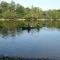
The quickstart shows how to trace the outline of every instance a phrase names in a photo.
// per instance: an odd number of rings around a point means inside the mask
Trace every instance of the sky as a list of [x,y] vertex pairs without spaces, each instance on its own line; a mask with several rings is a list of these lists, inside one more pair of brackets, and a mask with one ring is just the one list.
[[[39,7],[43,9],[43,10],[54,9],[60,9],[60,0],[14,0],[13,1],[20,4],[24,6],[25,7],[31,7],[33,5],[35,7]],[[12,0],[5,0],[0,0],[0,2],[3,1],[11,2]]]

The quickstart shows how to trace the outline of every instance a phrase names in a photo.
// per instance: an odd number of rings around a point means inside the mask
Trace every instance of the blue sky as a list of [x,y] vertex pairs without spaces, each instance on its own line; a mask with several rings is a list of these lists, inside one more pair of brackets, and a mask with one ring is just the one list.
[[[33,6],[42,8],[43,10],[54,9],[60,9],[60,0],[12,0],[15,1],[17,3],[19,3],[25,7],[31,7],[33,4]],[[4,1],[11,2],[11,0],[0,0],[0,1]]]

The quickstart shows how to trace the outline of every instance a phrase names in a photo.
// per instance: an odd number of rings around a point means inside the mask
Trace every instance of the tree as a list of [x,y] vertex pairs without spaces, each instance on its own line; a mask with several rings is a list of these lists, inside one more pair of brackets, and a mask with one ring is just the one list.
[[7,12],[3,13],[3,18],[8,19],[15,19],[16,17],[16,13],[12,11],[5,11]]
[[2,1],[0,5],[0,7],[3,13],[7,10],[8,10],[8,3],[3,1]]
[[12,1],[11,2],[9,5],[9,10],[11,11],[15,11],[15,3],[16,2]]
[[18,18],[23,18],[25,14],[25,10],[24,7],[18,4],[17,3],[16,12]]
[[37,7],[32,7],[31,11],[31,15],[34,17],[39,18],[43,18],[43,13],[42,9],[41,9]]

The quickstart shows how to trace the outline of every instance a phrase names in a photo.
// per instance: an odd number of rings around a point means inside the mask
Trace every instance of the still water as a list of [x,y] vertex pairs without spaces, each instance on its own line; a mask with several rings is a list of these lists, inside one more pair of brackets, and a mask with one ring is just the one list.
[[18,29],[20,30],[15,30],[10,32],[9,30],[7,34],[7,31],[6,33],[1,31],[0,29],[0,55],[9,56],[15,56],[26,57],[30,57],[28,58],[33,57],[50,57],[48,58],[52,57],[52,58],[56,57],[60,57],[60,29],[54,28],[48,28],[44,27],[42,28],[38,29],[40,30],[34,29],[29,30],[31,31],[26,30]]

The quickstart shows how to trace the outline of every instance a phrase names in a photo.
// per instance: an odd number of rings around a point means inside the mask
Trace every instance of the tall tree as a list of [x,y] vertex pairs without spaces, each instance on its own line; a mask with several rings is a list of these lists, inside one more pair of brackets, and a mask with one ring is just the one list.
[[24,18],[25,12],[25,11],[24,7],[18,4],[17,3],[16,13],[19,18]]

